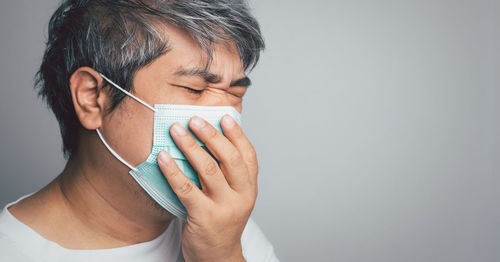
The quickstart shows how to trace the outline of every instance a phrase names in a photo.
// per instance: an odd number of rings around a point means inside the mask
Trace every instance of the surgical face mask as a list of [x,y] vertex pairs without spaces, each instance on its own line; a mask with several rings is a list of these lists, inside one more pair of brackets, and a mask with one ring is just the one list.
[[132,98],[150,109],[154,112],[153,146],[150,154],[145,161],[135,167],[128,163],[109,146],[103,137],[99,129],[96,129],[98,135],[105,146],[118,160],[131,169],[129,173],[146,192],[160,205],[168,211],[178,217],[186,219],[186,210],[166,180],[159,167],[157,161],[157,155],[162,150],[168,152],[176,162],[182,172],[200,188],[201,188],[200,182],[197,174],[184,155],[175,144],[170,135],[169,131],[172,124],[179,122],[194,138],[201,147],[208,151],[205,145],[191,133],[188,127],[188,123],[191,117],[198,116],[204,119],[222,133],[220,122],[223,115],[228,114],[241,126],[241,116],[237,110],[230,106],[200,106],[186,105],[164,104],[156,104],[152,106],[128,92],[113,82],[105,76],[101,74],[104,79],[112,85]]

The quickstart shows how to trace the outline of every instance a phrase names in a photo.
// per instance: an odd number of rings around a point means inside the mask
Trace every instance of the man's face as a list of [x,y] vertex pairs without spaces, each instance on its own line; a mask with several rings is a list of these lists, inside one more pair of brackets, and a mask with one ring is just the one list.
[[[214,45],[213,59],[208,70],[204,70],[207,61],[205,51],[183,31],[173,27],[166,27],[170,50],[150,64],[137,71],[134,78],[134,95],[151,105],[158,104],[182,104],[212,106],[232,106],[241,113],[242,107],[242,98],[250,82],[246,77],[241,60],[234,44],[222,43]],[[151,152],[153,139],[153,111],[127,96],[118,107],[111,113],[104,117],[102,130],[107,134],[106,138],[111,147],[127,161],[135,166],[144,161]]]

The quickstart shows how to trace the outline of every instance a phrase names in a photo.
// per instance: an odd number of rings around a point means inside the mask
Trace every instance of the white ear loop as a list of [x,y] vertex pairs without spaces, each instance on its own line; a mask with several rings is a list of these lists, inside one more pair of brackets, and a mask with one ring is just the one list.
[[156,109],[148,104],[142,100],[138,98],[129,92],[125,90],[105,76],[103,74],[99,73],[104,79],[110,83],[115,87],[126,94],[153,111],[156,112]]
[[[97,127],[96,131],[99,137],[105,146],[112,154],[114,156],[121,162],[132,170],[136,172],[139,170],[127,162],[116,153],[107,143],[103,137],[99,129]],[[104,79],[110,83],[115,87],[129,96],[150,109],[154,112],[156,112],[156,109],[148,104],[142,100],[138,98],[129,92],[125,90],[105,76],[103,74],[99,73]]]
[[121,162],[124,164],[132,170],[137,172],[138,170],[133,166],[120,157],[107,143],[104,139],[98,128],[96,130],[99,137],[105,146],[112,154],[114,156]]

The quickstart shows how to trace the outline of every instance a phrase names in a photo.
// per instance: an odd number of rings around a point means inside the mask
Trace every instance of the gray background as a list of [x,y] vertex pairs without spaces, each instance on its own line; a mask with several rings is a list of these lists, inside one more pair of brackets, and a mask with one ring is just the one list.
[[[255,13],[261,23],[268,45],[260,64],[252,74],[254,85],[248,93],[243,115],[244,125],[259,154],[260,166],[260,194],[253,216],[275,246],[278,256],[284,261],[500,261],[500,123],[498,115],[500,111],[500,2],[481,0],[457,1],[432,0],[396,1],[251,1]],[[64,161],[60,152],[60,140],[56,120],[32,91],[32,79],[41,59],[48,20],[58,0],[17,0],[0,3],[0,163],[1,169],[0,202],[2,206],[26,193],[38,190],[62,170]]]

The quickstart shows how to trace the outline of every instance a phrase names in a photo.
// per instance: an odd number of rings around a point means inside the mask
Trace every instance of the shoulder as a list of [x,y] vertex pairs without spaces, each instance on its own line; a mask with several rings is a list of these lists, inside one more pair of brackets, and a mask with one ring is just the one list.
[[25,198],[31,195],[31,193],[20,198],[13,202],[9,203],[0,210],[0,261],[40,261],[40,257],[36,258],[27,254],[26,247],[30,245],[32,239],[30,236],[29,228],[23,224],[10,214],[8,208],[16,204]]
[[242,244],[243,255],[248,262],[272,262],[279,261],[275,254],[273,245],[269,241],[260,228],[252,218],[250,218],[243,232],[241,240]]

